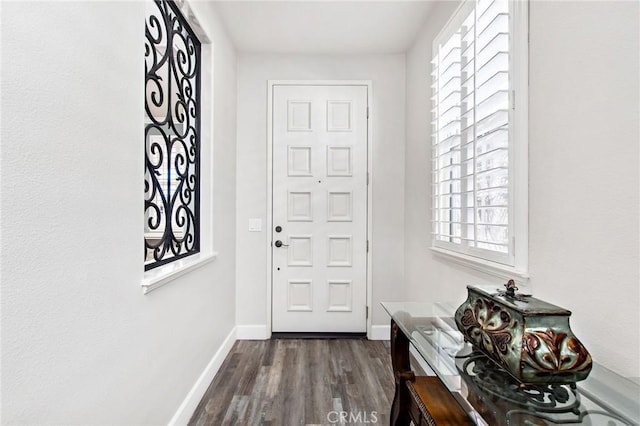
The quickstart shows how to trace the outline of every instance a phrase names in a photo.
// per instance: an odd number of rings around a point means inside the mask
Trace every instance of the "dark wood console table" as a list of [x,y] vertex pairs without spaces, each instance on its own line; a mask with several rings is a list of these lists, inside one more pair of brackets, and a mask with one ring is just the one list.
[[391,323],[391,353],[396,389],[391,412],[391,425],[409,425],[411,420],[415,426],[456,425],[464,426],[473,424],[465,412],[436,376],[415,376],[410,364],[410,340],[392,318]]
[[[404,303],[382,303],[391,318],[391,355],[396,387],[391,412],[391,425],[444,426],[484,425],[490,426],[578,424],[616,426],[640,426],[640,385],[596,364],[589,378],[573,387],[566,385],[546,385],[522,387],[505,371],[464,342],[452,319],[454,307],[444,304]],[[411,353],[429,375],[417,376],[411,366]]]

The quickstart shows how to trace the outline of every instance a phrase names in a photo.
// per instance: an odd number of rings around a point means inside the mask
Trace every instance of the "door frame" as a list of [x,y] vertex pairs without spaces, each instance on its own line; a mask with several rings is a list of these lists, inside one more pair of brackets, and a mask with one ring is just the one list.
[[367,337],[371,340],[371,329],[373,312],[372,301],[372,214],[373,177],[372,168],[372,123],[373,119],[372,98],[372,80],[268,80],[267,113],[267,209],[266,216],[267,242],[266,246],[267,254],[267,298],[266,338],[270,339],[272,332],[273,261],[272,255],[273,213],[273,101],[273,91],[275,86],[363,86],[367,88],[367,108],[368,112],[367,129],[367,215],[366,237],[367,241],[366,268],[366,309],[368,313],[366,320],[366,327]]

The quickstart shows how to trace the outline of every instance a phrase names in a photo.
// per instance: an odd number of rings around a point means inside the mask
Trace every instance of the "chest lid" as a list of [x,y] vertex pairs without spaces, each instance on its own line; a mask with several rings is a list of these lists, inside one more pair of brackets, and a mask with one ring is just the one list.
[[519,313],[523,316],[545,315],[562,316],[570,316],[572,311],[525,294],[516,293],[517,288],[511,279],[509,283],[505,284],[506,290],[502,290],[495,287],[487,286],[467,286],[469,293],[477,293],[490,299],[497,303],[509,308]]

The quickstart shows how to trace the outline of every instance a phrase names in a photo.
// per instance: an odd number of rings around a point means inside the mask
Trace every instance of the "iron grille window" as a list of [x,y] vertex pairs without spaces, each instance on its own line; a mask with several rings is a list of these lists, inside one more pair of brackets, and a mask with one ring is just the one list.
[[513,151],[516,141],[514,135],[514,82],[517,77],[514,73],[514,2],[503,0],[479,0],[464,2],[434,42],[432,79],[433,107],[432,113],[433,227],[433,246],[509,265],[514,265],[514,170]]
[[201,73],[201,43],[173,1],[156,0],[149,3],[145,25],[145,186],[144,190],[145,206],[145,271],[196,253],[200,251],[200,85]]

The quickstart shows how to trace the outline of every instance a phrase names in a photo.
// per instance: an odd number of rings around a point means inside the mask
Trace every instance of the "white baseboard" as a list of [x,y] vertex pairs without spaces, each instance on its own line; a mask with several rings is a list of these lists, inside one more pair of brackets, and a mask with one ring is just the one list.
[[371,325],[371,332],[369,336],[368,335],[369,340],[390,340],[390,325]]
[[209,386],[235,342],[237,330],[234,327],[224,341],[212,358],[189,392],[169,423],[169,426],[186,425],[190,419]]
[[266,325],[236,325],[236,338],[239,340],[265,340],[271,337]]

